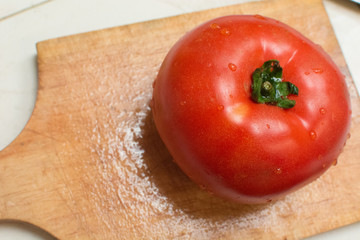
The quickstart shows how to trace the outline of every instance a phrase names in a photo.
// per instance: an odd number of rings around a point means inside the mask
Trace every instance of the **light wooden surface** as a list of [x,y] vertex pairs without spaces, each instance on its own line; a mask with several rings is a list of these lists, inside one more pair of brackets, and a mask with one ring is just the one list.
[[[63,239],[84,238],[88,239],[145,238],[167,239],[172,237],[253,238],[278,238],[297,239],[360,220],[359,192],[360,188],[359,115],[359,100],[332,30],[320,1],[282,1],[252,3],[115,28],[43,42],[38,45],[39,89],[37,102],[32,118],[20,136],[7,148],[0,153],[0,170],[4,173],[0,177],[0,219],[18,219],[36,224]],[[151,96],[151,85],[161,61],[169,48],[182,34],[199,23],[214,17],[234,13],[258,13],[284,21],[302,32],[323,47],[334,59],[347,77],[352,96],[353,116],[352,136],[339,160],[339,164],[326,173],[320,180],[278,202],[262,206],[238,206],[209,196],[187,179],[171,160],[152,123],[148,102]],[[287,10],[298,4],[296,13]],[[334,217],[329,218],[329,208]]]

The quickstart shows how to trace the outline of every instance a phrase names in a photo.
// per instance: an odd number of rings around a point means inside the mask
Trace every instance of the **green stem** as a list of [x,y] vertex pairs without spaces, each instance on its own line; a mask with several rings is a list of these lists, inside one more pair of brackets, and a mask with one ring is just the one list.
[[261,67],[255,70],[252,76],[252,86],[251,84],[252,92],[252,100],[258,103],[268,104],[277,106],[282,108],[287,109],[291,108],[295,106],[295,100],[290,100],[287,96],[291,94],[294,95],[298,95],[298,88],[293,84],[289,82],[282,82],[282,69],[277,60],[269,60],[264,63]]

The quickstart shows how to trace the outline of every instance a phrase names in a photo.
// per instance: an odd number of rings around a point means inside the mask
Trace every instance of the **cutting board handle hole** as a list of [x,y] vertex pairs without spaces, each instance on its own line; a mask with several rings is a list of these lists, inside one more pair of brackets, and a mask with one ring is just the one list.
[[[27,77],[26,81],[22,82],[17,88],[11,95],[16,95],[16,99],[9,98],[12,100],[8,103],[7,102],[8,108],[12,110],[8,112],[2,112],[2,123],[5,123],[5,125],[12,126],[10,129],[6,129],[5,133],[2,131],[2,137],[0,141],[0,151],[4,149],[19,136],[29,121],[33,113],[35,107],[39,85],[38,82],[38,72],[34,69],[37,69],[37,56],[33,56],[33,57],[27,60],[34,70],[35,74]],[[4,97],[6,101],[8,98]],[[5,94],[6,97],[9,94]]]

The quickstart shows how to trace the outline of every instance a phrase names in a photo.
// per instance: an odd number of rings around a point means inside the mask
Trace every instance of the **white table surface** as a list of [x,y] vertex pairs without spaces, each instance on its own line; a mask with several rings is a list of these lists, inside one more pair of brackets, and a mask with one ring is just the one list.
[[[10,142],[14,140],[24,127],[32,112],[35,103],[37,87],[36,56],[35,44],[40,41],[57,37],[154,19],[223,6],[245,2],[250,0],[132,0],[128,1],[124,0],[0,0],[0,46],[3,46],[0,53],[0,149],[5,148]],[[360,89],[360,7],[355,4],[345,0],[324,0],[325,6],[353,78],[359,91]],[[7,240],[14,239],[18,240],[51,239],[40,231],[20,224],[0,222],[0,240]],[[360,222],[351,225],[309,238],[310,240],[360,239]],[[331,209],[329,209],[329,217],[331,217]]]

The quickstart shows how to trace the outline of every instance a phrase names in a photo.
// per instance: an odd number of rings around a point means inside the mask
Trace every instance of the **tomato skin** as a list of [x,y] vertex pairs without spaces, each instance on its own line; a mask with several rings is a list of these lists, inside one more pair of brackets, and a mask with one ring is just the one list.
[[[162,64],[154,84],[152,107],[154,121],[160,135],[175,161],[192,180],[216,195],[241,203],[264,203],[281,197],[313,181],[328,169],[336,160],[347,140],[350,127],[351,111],[349,95],[343,75],[327,54],[318,46],[290,27],[273,19],[255,15],[235,15],[218,18],[204,23],[183,36],[171,49]],[[277,59],[283,68],[283,80],[291,82],[299,88],[299,95],[288,97],[296,101],[296,105],[289,110],[270,105],[254,103],[251,99],[251,76],[254,70],[270,59]]]

